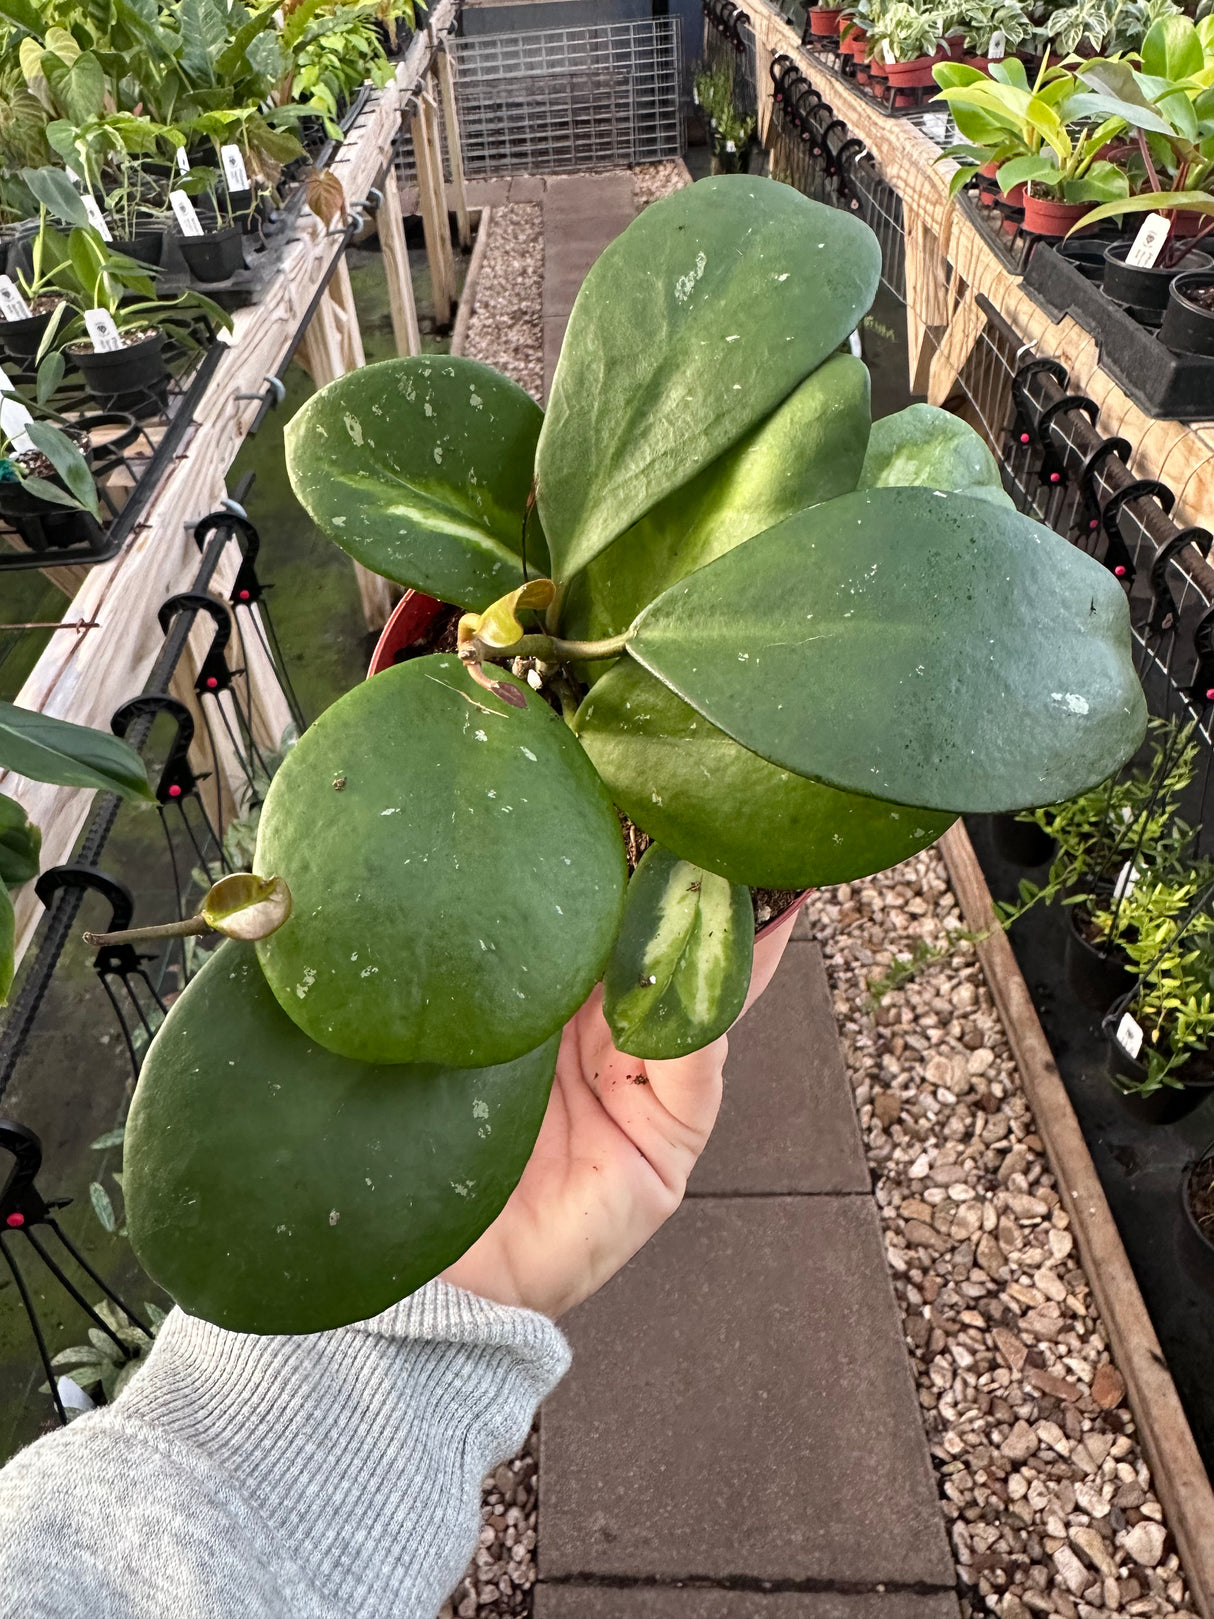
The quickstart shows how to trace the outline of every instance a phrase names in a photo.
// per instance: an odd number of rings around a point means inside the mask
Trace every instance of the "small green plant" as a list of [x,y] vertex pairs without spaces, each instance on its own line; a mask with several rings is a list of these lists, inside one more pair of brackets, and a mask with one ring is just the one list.
[[708,121],[716,172],[733,172],[746,169],[756,124],[754,116],[743,114],[736,107],[732,64],[722,62],[715,64],[704,64],[697,70],[694,81],[696,99]]
[[[97,1314],[111,1330],[119,1342],[97,1327],[89,1328],[88,1344],[69,1347],[52,1357],[51,1366],[64,1368],[65,1374],[99,1404],[113,1403],[133,1376],[144,1364],[165,1319],[165,1312],[152,1303],[145,1303],[143,1310],[152,1330],[152,1337],[107,1299],[94,1306]],[[82,1413],[79,1409],[67,1405],[66,1414],[69,1422]],[[43,1384],[40,1392],[50,1393],[49,1385]]]
[[[703,1049],[738,1017],[752,974],[753,888],[797,890],[871,874],[931,844],[960,812],[1066,799],[1105,779],[1140,745],[1147,712],[1131,661],[1125,593],[1102,566],[1010,506],[988,447],[959,419],[923,404],[872,423],[867,371],[847,345],[879,286],[877,237],[851,215],[751,175],[710,178],[650,206],[597,260],[577,297],[545,414],[522,390],[479,363],[443,355],[393,360],[352,373],[314,395],[287,429],[287,471],[312,520],[365,566],[460,609],[457,650],[408,659],[352,689],[303,734],[274,777],[260,817],[253,871],[291,890],[291,918],[254,944],[223,942],[175,1003],[147,1054],[127,1126],[124,1197],[140,1262],[191,1312],[242,1331],[305,1332],[368,1316],[442,1271],[496,1218],[527,1164],[546,1108],[563,1027],[604,984],[602,1009],[617,1048],[642,1061]],[[620,815],[653,842],[629,882]]]

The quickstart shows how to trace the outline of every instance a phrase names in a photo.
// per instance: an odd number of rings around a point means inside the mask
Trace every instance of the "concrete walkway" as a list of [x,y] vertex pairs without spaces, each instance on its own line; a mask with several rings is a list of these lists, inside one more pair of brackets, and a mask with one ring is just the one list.
[[573,1368],[541,1413],[537,1619],[956,1619],[955,1579],[854,1110],[819,948],[795,938],[772,985],[732,1039],[722,1115],[680,1211],[609,1285],[562,1322],[574,1348]]

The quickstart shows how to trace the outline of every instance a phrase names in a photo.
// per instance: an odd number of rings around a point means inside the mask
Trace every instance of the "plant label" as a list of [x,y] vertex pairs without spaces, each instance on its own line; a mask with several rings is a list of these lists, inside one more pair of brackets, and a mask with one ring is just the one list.
[[204,233],[191,198],[182,191],[175,190],[170,193],[169,200],[183,236],[198,237]]
[[1143,1029],[1128,1011],[1123,1014],[1116,1032],[1116,1041],[1123,1051],[1132,1059],[1137,1058],[1143,1044]]
[[1004,31],[998,30],[991,35],[987,54],[989,60],[1003,60],[1006,54],[1006,37]]
[[882,42],[883,61],[888,65],[895,63],[896,59],[891,45],[887,42]]
[[735,143],[731,140],[726,140],[725,145],[725,152],[731,154],[736,153],[737,149]]
[[99,233],[104,241],[108,243],[113,241],[112,232],[95,198],[90,193],[85,193],[81,198],[90,223]]
[[176,165],[179,172],[182,176],[189,174],[191,165],[184,147],[178,147],[176,151]]
[[0,314],[6,322],[29,318],[31,311],[26,301],[9,276],[0,274]]
[[95,352],[113,352],[121,349],[123,345],[112,316],[107,310],[96,308],[84,311],[84,319]]
[[22,400],[16,396],[15,385],[0,366],[0,433],[9,440],[11,453],[20,454],[36,448],[24,430],[32,419],[32,413]]
[[238,146],[234,144],[222,145],[220,152],[228,193],[244,191],[249,189],[249,181],[243,157]]
[[1136,867],[1132,861],[1127,861],[1122,867],[1114,884],[1113,895],[1115,899],[1120,899],[1131,893],[1139,880],[1139,874]]
[[1171,222],[1162,214],[1154,212],[1146,217],[1139,229],[1125,259],[1127,265],[1146,268],[1152,267],[1156,262],[1167,238]]

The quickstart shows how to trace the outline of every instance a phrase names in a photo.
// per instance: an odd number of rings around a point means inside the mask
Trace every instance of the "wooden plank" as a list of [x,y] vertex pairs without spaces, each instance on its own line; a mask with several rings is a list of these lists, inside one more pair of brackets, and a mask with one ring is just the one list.
[[455,92],[452,60],[445,41],[436,54],[435,65],[441,93],[448,154],[452,173],[450,187],[456,209],[459,240],[462,248],[466,251],[472,246],[471,226],[462,163],[462,143]]
[[397,354],[414,356],[421,353],[421,341],[404,229],[399,182],[394,168],[390,168],[385,179],[383,190],[384,200],[377,213],[377,225],[388,288],[391,316]]
[[448,234],[445,193],[440,172],[436,179],[434,172],[433,150],[429,129],[430,107],[422,98],[410,119],[410,133],[417,167],[419,202],[431,279],[436,323],[440,326],[447,326],[451,320],[452,296],[448,281],[443,243]]
[[959,819],[938,844],[968,928],[982,936],[976,950],[1018,1066],[1023,1087],[1056,1178],[1058,1192],[1075,1234],[1087,1277],[1119,1370],[1123,1375],[1156,1490],[1177,1543],[1189,1588],[1205,1619],[1214,1619],[1214,1495],[1088,1149],[1008,938],[995,921],[990,893],[963,823]]
[[452,334],[450,349],[452,355],[463,355],[471,317],[475,310],[478,281],[487,251],[492,221],[492,207],[486,206],[480,212],[475,245],[461,292]]

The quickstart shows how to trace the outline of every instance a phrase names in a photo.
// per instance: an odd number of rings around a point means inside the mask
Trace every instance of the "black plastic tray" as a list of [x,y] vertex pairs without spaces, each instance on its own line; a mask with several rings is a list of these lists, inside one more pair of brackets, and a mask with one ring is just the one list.
[[1057,252],[1044,244],[1033,253],[1024,274],[1024,285],[1038,304],[1055,322],[1068,313],[1098,340],[1101,365],[1135,403],[1149,416],[1186,422],[1214,420],[1214,358],[1174,353],[1163,344],[1154,330],[1139,323]]

